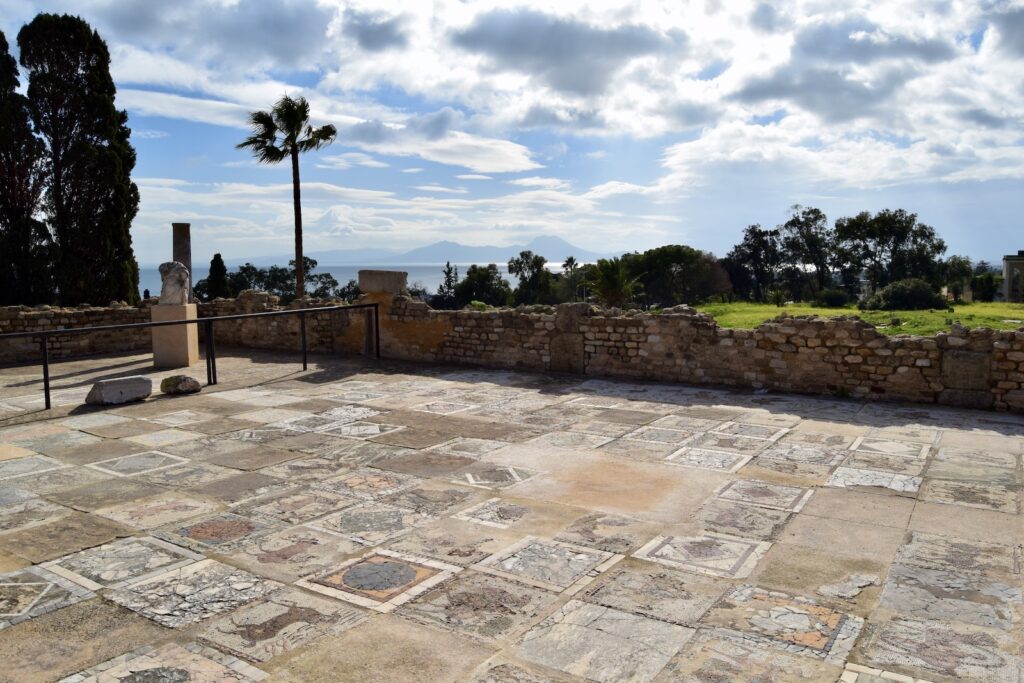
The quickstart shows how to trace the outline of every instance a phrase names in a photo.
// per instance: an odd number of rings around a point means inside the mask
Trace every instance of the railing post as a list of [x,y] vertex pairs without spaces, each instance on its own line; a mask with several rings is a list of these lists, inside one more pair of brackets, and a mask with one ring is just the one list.
[[215,338],[213,320],[210,320],[208,329],[209,339],[210,356],[212,360],[212,384],[215,385],[218,383],[217,375],[216,358]]
[[45,410],[51,410],[51,398],[50,385],[49,368],[48,337],[44,333],[41,338],[41,348],[43,364],[44,395],[45,397]]
[[308,364],[306,322],[305,311],[300,311],[299,315],[300,319],[301,344],[302,348],[302,361],[303,371],[308,370]]
[[373,313],[374,323],[374,334],[375,340],[374,344],[375,350],[375,357],[380,360],[381,356],[381,334],[380,311],[380,304],[375,303],[373,308],[374,314]]
[[204,326],[204,342],[206,363],[207,375],[207,386],[212,385],[213,383],[212,334],[212,326],[213,324],[211,320],[206,320]]

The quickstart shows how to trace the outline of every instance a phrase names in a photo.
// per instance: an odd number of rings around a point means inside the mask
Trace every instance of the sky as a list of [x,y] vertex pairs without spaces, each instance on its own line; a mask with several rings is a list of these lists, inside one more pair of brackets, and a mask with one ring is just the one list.
[[334,145],[302,157],[304,237],[306,251],[373,248],[407,249],[445,239],[476,245],[521,244],[538,235],[556,235],[593,252],[612,253],[680,242],[724,256],[747,225],[784,223],[793,204],[820,207],[831,219],[886,208],[905,208],[936,229],[954,253],[993,261],[1024,246],[1024,2],[936,0],[745,2],[741,0],[575,2],[261,0],[3,0],[0,24],[13,46],[18,29],[40,11],[78,14],[109,42],[118,106],[127,110],[139,159],[133,176],[142,196],[132,235],[139,262],[149,265],[170,259],[172,221],[192,222],[194,263],[221,251],[230,265],[242,258],[290,253],[293,237],[290,168],[259,165],[235,145],[245,137],[248,112],[268,108],[284,94],[308,98],[314,124],[333,123],[340,133]]

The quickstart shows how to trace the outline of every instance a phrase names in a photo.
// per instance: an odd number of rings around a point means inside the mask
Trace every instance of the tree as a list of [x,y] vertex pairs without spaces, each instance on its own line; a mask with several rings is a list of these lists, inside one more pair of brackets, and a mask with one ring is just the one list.
[[1002,277],[996,275],[993,271],[988,271],[974,277],[972,281],[972,292],[975,301],[984,302],[993,302],[1002,285]]
[[55,279],[61,304],[106,303],[113,299],[138,301],[138,268],[132,248],[130,226],[138,210],[139,192],[130,178],[137,157],[131,144],[126,112],[115,108],[116,91],[110,72],[110,58],[106,44],[84,20],[67,15],[39,14],[18,33],[21,66],[28,72],[28,99],[34,127],[45,143],[47,186],[43,207],[49,229],[55,241]]
[[[780,229],[784,257],[792,267],[802,274],[813,268],[816,291],[824,290],[831,282],[831,270],[834,260],[834,250],[835,232],[829,225],[827,217],[820,209],[795,205],[791,208],[792,216]],[[790,292],[796,296],[800,292]]]
[[728,276],[713,255],[682,245],[667,245],[640,253],[627,254],[622,257],[627,264],[630,274],[639,281],[647,304],[666,307],[682,303],[693,304],[702,302],[714,295],[729,292]]
[[512,292],[509,284],[502,276],[496,265],[478,266],[474,264],[469,267],[463,280],[456,285],[455,292],[456,305],[462,307],[474,301],[480,301],[492,306],[506,306],[512,298]]
[[233,296],[228,278],[227,268],[220,253],[216,253],[211,260],[207,282],[207,299],[224,298],[228,298]]
[[955,255],[950,257],[944,262],[943,267],[945,274],[945,283],[950,291],[954,296],[954,301],[960,301],[963,293],[968,283],[970,282],[973,275],[973,266],[969,257]]
[[526,249],[508,262],[508,272],[519,278],[519,284],[514,293],[515,302],[519,304],[528,304],[549,303],[553,301],[551,273],[546,268],[547,260],[542,256]]
[[443,272],[443,279],[432,302],[433,308],[446,309],[455,308],[455,292],[459,279],[458,270],[457,266],[453,266],[447,261]]
[[562,281],[564,289],[564,299],[576,302],[580,285],[583,279],[583,270],[577,260],[574,256],[568,256],[562,264]]
[[299,161],[299,154],[319,149],[333,142],[337,135],[335,126],[328,124],[315,129],[310,123],[310,110],[308,102],[302,97],[294,99],[285,94],[269,111],[251,112],[249,120],[253,133],[235,147],[239,149],[250,149],[259,163],[276,164],[290,157],[292,174],[295,244],[295,263],[299,264],[295,271],[295,294],[300,297],[305,294],[304,269]]
[[8,43],[4,34],[0,31],[0,253],[4,254],[4,267],[0,272],[0,305],[37,304],[51,301],[52,293],[50,258],[51,239],[45,225],[36,218],[43,196],[45,175],[43,142],[32,131],[29,101],[16,91],[19,81],[16,61],[10,56]]
[[873,215],[865,211],[855,216],[837,219],[835,228],[838,245],[852,266],[863,270],[873,291],[892,282],[913,278],[924,279],[937,289],[941,279],[941,266],[939,258],[946,250],[945,243],[938,237],[932,227],[917,222],[917,216],[902,209],[892,210],[886,209]]
[[621,307],[633,301],[636,294],[641,288],[638,278],[632,274],[626,261],[618,257],[610,259],[599,259],[589,271],[588,285],[598,300],[607,307]]
[[760,225],[754,224],[745,229],[742,242],[734,247],[727,257],[730,266],[735,270],[745,270],[744,276],[733,277],[732,282],[748,280],[750,287],[750,297],[762,303],[767,300],[768,292],[775,288],[783,261],[782,243],[779,230],[762,229]]

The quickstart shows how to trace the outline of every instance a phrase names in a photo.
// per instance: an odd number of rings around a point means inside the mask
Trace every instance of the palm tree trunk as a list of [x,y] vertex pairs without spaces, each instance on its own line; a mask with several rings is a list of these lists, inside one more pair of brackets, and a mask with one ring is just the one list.
[[291,151],[293,190],[294,218],[295,232],[295,261],[296,283],[296,298],[299,299],[305,296],[304,281],[304,266],[302,232],[299,161],[298,151],[294,146]]

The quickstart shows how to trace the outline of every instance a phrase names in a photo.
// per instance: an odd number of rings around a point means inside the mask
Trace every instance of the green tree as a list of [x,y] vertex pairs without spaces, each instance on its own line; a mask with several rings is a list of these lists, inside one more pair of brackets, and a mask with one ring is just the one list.
[[329,124],[316,128],[310,124],[310,110],[308,102],[302,97],[295,99],[285,95],[268,111],[251,112],[249,121],[253,133],[235,147],[239,149],[249,149],[260,163],[275,164],[287,159],[291,159],[295,240],[295,263],[300,264],[295,270],[295,282],[294,291],[298,297],[305,294],[301,204],[299,154],[319,149],[333,142],[337,134],[334,126]]
[[233,296],[228,278],[228,272],[226,266],[220,253],[216,253],[211,260],[207,282],[207,296],[209,299],[222,298],[228,298]]
[[456,285],[455,292],[456,305],[462,307],[473,301],[480,301],[492,306],[507,306],[513,295],[509,284],[502,276],[496,265],[479,266],[474,264],[467,270],[465,278]]
[[0,31],[0,253],[4,254],[4,266],[0,271],[0,305],[37,304],[52,301],[50,257],[51,239],[45,225],[36,218],[43,196],[45,175],[43,142],[32,131],[30,107],[27,98],[16,91],[19,81],[16,61],[10,56],[8,43],[4,34]]
[[969,257],[955,255],[950,257],[943,263],[943,268],[945,275],[945,283],[949,290],[954,296],[954,301],[960,301],[966,287],[971,281],[973,274],[973,265]]
[[733,283],[749,281],[750,297],[762,303],[767,300],[768,292],[775,288],[783,262],[782,240],[779,230],[762,229],[760,225],[754,224],[745,229],[742,242],[734,247],[727,257],[730,267],[737,271],[745,271],[745,275],[732,278]]
[[993,271],[988,271],[975,276],[972,281],[972,292],[975,301],[984,302],[993,302],[1002,285],[1002,277],[997,275]]
[[827,217],[820,209],[795,205],[791,209],[792,213],[791,218],[781,226],[780,231],[784,256],[790,266],[802,274],[812,269],[814,274],[815,292],[827,288],[831,280],[831,268],[835,260],[835,232],[829,225]]
[[914,278],[927,280],[936,289],[941,282],[941,255],[947,250],[944,241],[937,237],[933,227],[917,222],[917,216],[902,209],[892,210],[886,209],[873,215],[868,212],[838,219],[835,228],[838,245],[853,268],[863,269],[873,291],[892,282]]
[[139,192],[130,178],[137,157],[131,144],[126,112],[115,108],[115,87],[110,72],[110,58],[106,44],[84,20],[69,15],[39,14],[19,32],[20,63],[28,75],[28,98],[34,127],[44,140],[48,184],[43,207],[49,229],[55,240],[55,278],[61,304],[106,303],[113,299],[138,301],[138,268],[132,248],[130,226],[138,210]]
[[618,257],[610,259],[599,259],[589,270],[587,285],[598,300],[607,307],[621,307],[633,301],[641,286],[638,278],[632,274],[626,261]]
[[583,278],[583,270],[577,260],[574,256],[568,256],[564,261],[562,265],[562,281],[565,294],[563,299],[575,302],[578,296],[578,291]]
[[443,279],[432,302],[433,308],[448,309],[455,307],[455,293],[459,278],[457,266],[453,266],[447,261],[443,271]]
[[683,303],[688,304],[700,303],[715,295],[730,291],[728,276],[713,255],[682,245],[668,245],[638,253],[623,255],[631,275],[639,280],[647,304],[665,307]]
[[552,283],[552,274],[546,269],[547,260],[542,256],[526,249],[508,262],[508,272],[519,278],[519,283],[514,293],[515,302],[519,304],[528,304],[549,303],[553,302]]

